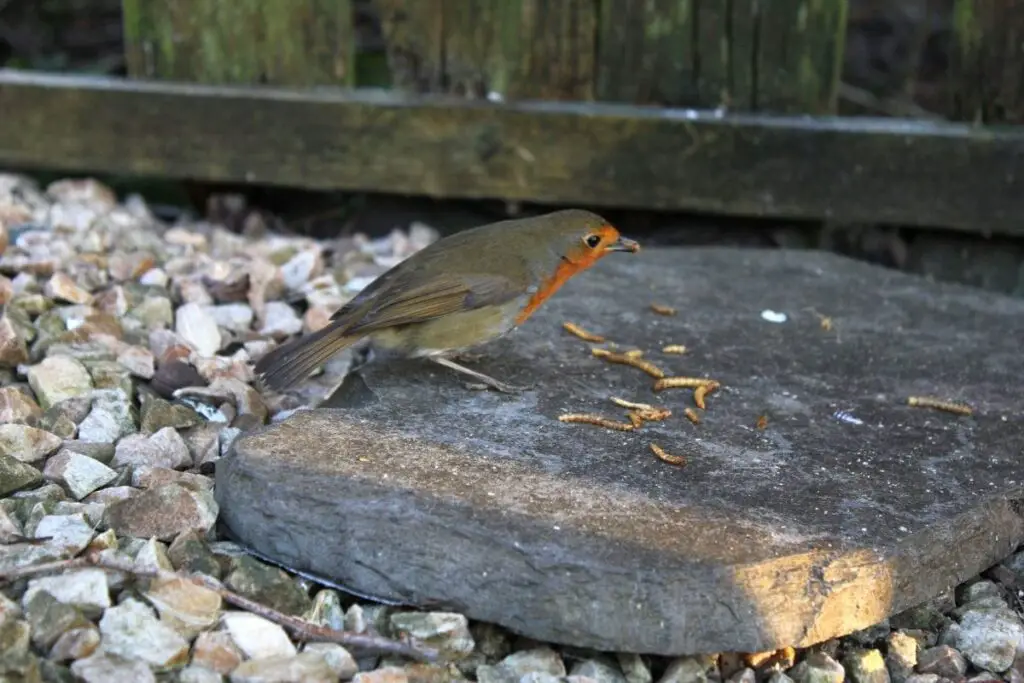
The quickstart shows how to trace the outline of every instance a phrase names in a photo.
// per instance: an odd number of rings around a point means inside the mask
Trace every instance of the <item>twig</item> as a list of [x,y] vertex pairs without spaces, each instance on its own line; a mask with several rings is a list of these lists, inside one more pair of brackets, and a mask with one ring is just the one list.
[[305,641],[338,643],[343,646],[379,653],[402,656],[419,661],[434,662],[438,657],[437,650],[421,645],[410,639],[403,641],[394,640],[378,636],[342,631],[314,624],[304,619],[286,614],[245,597],[226,588],[217,581],[201,574],[185,575],[162,569],[146,569],[138,567],[131,561],[102,553],[90,553],[79,557],[23,567],[0,573],[0,581],[10,581],[35,575],[93,566],[105,570],[127,573],[139,578],[157,579],[162,581],[184,580],[217,593],[225,602],[258,615],[291,631],[295,637]]

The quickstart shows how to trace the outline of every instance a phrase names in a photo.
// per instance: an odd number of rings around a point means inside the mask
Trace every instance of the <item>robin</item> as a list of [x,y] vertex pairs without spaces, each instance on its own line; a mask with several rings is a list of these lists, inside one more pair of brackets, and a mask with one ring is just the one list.
[[519,389],[453,361],[474,348],[505,335],[522,324],[569,279],[592,266],[610,252],[639,252],[639,243],[623,237],[606,219],[588,211],[569,209],[533,217],[500,221],[457,233],[438,240],[382,274],[332,316],[328,326],[272,349],[255,364],[255,372],[266,387],[280,392],[300,381],[338,352],[365,337],[373,347],[410,358],[424,358],[468,376],[498,391],[514,393]]

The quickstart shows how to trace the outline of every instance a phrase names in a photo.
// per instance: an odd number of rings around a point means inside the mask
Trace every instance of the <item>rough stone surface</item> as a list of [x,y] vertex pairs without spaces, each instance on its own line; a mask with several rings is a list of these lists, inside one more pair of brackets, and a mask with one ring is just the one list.
[[[1022,491],[1018,459],[1024,437],[1015,419],[1024,406],[1015,378],[1024,374],[1024,302],[921,279],[823,253],[710,249],[652,250],[627,258],[611,258],[568,284],[517,333],[492,345],[472,367],[528,389],[515,395],[467,390],[456,374],[425,361],[374,363],[351,375],[324,409],[298,412],[278,423],[240,437],[215,472],[223,519],[238,540],[288,566],[330,578],[363,593],[416,603],[424,600],[541,639],[606,649],[662,653],[768,650],[810,644],[870,626],[1007,557],[1024,537],[1024,523],[1015,503]],[[691,390],[652,391],[652,378],[633,368],[604,362],[560,326],[570,320],[627,348],[640,348],[670,375],[706,375],[721,382],[696,428],[680,414],[693,400]],[[609,396],[667,405],[675,415],[629,434],[557,421],[563,412],[597,412],[622,420]],[[977,412],[970,418],[906,405],[911,394],[968,400]],[[647,450],[652,442],[690,458],[685,469],[662,463]],[[653,300],[680,309],[677,316],[656,316],[647,307]],[[687,344],[686,356],[661,354],[665,344]],[[765,309],[787,313],[781,325],[761,317]],[[769,417],[765,430],[754,428],[761,414]]]

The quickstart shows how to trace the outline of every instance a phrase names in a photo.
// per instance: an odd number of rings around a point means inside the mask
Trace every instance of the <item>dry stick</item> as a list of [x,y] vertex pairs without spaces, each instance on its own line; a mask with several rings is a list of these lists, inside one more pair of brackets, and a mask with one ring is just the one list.
[[217,593],[227,603],[267,619],[293,632],[296,637],[305,641],[333,642],[345,646],[374,652],[408,657],[415,660],[431,662],[436,661],[438,654],[437,650],[417,644],[411,639],[403,642],[382,637],[342,631],[314,624],[301,618],[285,614],[227,589],[218,582],[201,574],[185,575],[166,570],[143,569],[135,566],[133,562],[97,553],[91,553],[80,557],[17,568],[0,573],[0,581],[11,581],[35,575],[90,566],[130,574],[136,577],[163,580],[184,580]]

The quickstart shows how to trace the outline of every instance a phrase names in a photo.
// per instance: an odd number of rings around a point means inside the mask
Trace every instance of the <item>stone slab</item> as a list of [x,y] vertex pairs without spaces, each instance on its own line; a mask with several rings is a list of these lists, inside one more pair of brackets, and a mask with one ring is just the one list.
[[[452,609],[538,639],[590,647],[668,655],[805,646],[863,628],[953,585],[1008,555],[1024,538],[1022,475],[1024,391],[1024,301],[918,278],[824,253],[667,247],[607,261],[569,284],[521,330],[492,346],[475,366],[503,380],[532,387],[519,396],[466,390],[454,373],[421,361],[371,365],[348,377],[331,408],[300,413],[237,440],[235,453],[218,463],[215,486],[223,521],[236,539],[288,566],[391,600]],[[671,374],[712,376],[721,382],[698,426],[683,418],[691,391],[652,392],[653,379],[630,367],[606,364],[560,327],[566,319],[641,350]],[[673,417],[629,434],[557,421],[563,412],[623,413],[607,400],[613,396],[671,406]],[[909,394],[968,400],[976,412],[969,418],[905,405]],[[651,441],[690,458],[683,469],[659,461],[648,451]],[[652,300],[679,308],[678,316],[664,318],[647,309]],[[662,355],[664,344],[687,344],[685,356]],[[789,315],[781,325],[763,319],[765,308]],[[832,330],[824,330],[818,314],[832,318]],[[764,430],[754,427],[760,414],[769,417]]]

